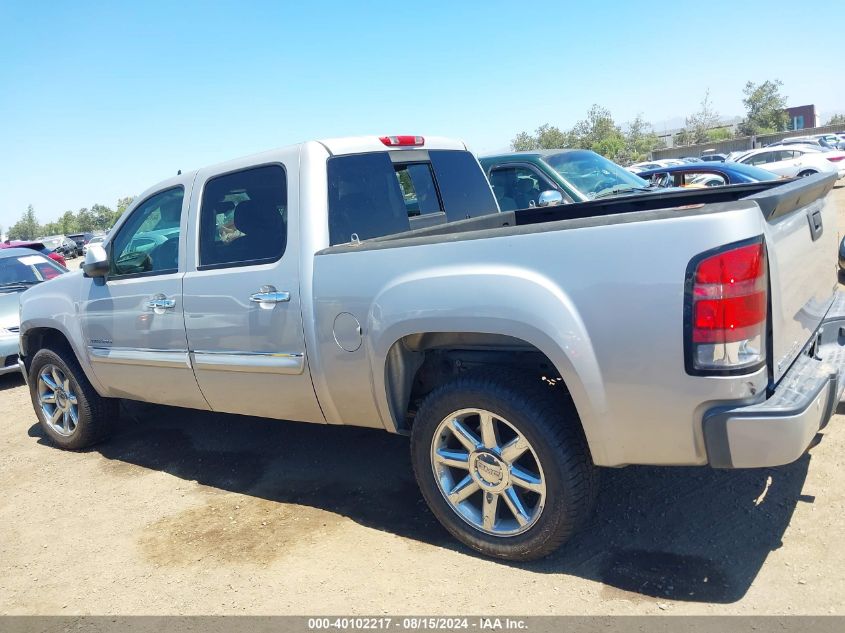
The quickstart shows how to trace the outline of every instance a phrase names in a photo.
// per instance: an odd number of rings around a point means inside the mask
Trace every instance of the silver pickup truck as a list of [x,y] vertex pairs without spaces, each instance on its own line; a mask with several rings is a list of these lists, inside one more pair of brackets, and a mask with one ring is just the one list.
[[836,175],[696,190],[665,191],[638,196],[500,212],[479,164],[463,143],[446,139],[398,136],[337,139],[306,143],[179,175],[146,191],[126,212],[103,245],[90,247],[81,272],[68,274],[29,290],[21,296],[20,356],[35,409],[47,436],[60,447],[77,450],[105,437],[116,416],[118,398],[283,420],[371,427],[409,435],[415,475],[432,512],[455,537],[484,554],[514,560],[534,559],[553,551],[588,520],[597,494],[597,466],[684,465],[740,468],[782,465],[801,457],[831,417],[843,390],[845,303],[836,290],[837,216],[830,194]]

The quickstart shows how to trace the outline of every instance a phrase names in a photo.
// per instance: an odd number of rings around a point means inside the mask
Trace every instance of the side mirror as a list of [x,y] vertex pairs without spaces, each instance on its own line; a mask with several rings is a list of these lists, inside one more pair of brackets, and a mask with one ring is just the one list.
[[559,191],[553,190],[546,190],[541,193],[538,198],[538,206],[541,207],[556,206],[563,203],[563,196]]
[[100,244],[89,245],[82,268],[85,276],[93,278],[101,278],[105,277],[109,269],[109,264],[107,252]]

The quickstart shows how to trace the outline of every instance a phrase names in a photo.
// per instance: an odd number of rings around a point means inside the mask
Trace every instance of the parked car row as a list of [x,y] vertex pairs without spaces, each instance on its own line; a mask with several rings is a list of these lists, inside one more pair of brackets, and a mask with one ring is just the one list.
[[712,162],[708,163],[690,163],[648,170],[640,172],[638,176],[649,181],[654,186],[665,188],[670,187],[709,187],[751,183],[774,180],[781,177],[770,171],[746,164],[731,162]]
[[36,240],[29,241],[21,240],[7,240],[0,244],[0,248],[8,248],[12,247],[33,249],[49,257],[61,265],[66,267],[66,260],[75,258],[86,253],[88,243],[101,243],[106,237],[105,233],[90,232],[68,235],[56,235],[41,237]]
[[63,267],[66,267],[66,261],[64,256],[59,252],[49,248],[42,242],[34,241],[12,240],[6,240],[6,242],[0,244],[0,249],[19,248],[24,248],[36,251],[48,257]]
[[19,296],[27,289],[65,273],[67,269],[41,253],[27,247],[9,247],[5,245],[0,252],[0,375],[19,371],[18,357],[19,341]]
[[806,144],[818,146],[819,148],[845,150],[845,133],[830,133],[826,134],[820,134],[785,138],[771,145],[796,144]]
[[709,162],[723,162],[727,159],[725,154],[709,152],[696,157],[691,156],[668,159],[659,159],[635,163],[625,168],[634,173],[639,173],[643,171],[648,171],[660,168],[692,163]]

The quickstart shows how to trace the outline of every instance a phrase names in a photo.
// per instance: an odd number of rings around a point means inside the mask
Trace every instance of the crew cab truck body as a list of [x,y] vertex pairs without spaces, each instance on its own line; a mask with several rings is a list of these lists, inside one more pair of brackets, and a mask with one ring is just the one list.
[[128,209],[102,246],[90,247],[82,273],[68,274],[26,292],[21,299],[21,359],[36,411],[49,437],[60,446],[76,450],[102,438],[116,414],[116,398],[281,419],[372,427],[410,435],[414,471],[431,510],[455,537],[485,554],[519,560],[544,556],[566,540],[588,518],[596,492],[596,466],[652,465],[773,466],[796,460],[828,421],[842,393],[845,302],[836,292],[836,212],[829,194],[835,178],[819,176],[793,181],[668,192],[501,213],[478,163],[460,142],[422,137],[366,137],[310,142],[179,175],[148,190]]

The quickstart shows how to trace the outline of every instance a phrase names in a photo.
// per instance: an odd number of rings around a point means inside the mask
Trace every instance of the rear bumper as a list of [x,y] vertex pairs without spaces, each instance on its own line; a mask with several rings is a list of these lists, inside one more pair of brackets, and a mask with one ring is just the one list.
[[825,427],[833,414],[845,388],[845,293],[839,292],[821,326],[814,345],[802,354],[782,378],[770,398],[756,404],[735,408],[718,407],[707,412],[702,423],[709,464],[718,468],[741,468],[779,466],[795,461],[807,450],[819,430]]

